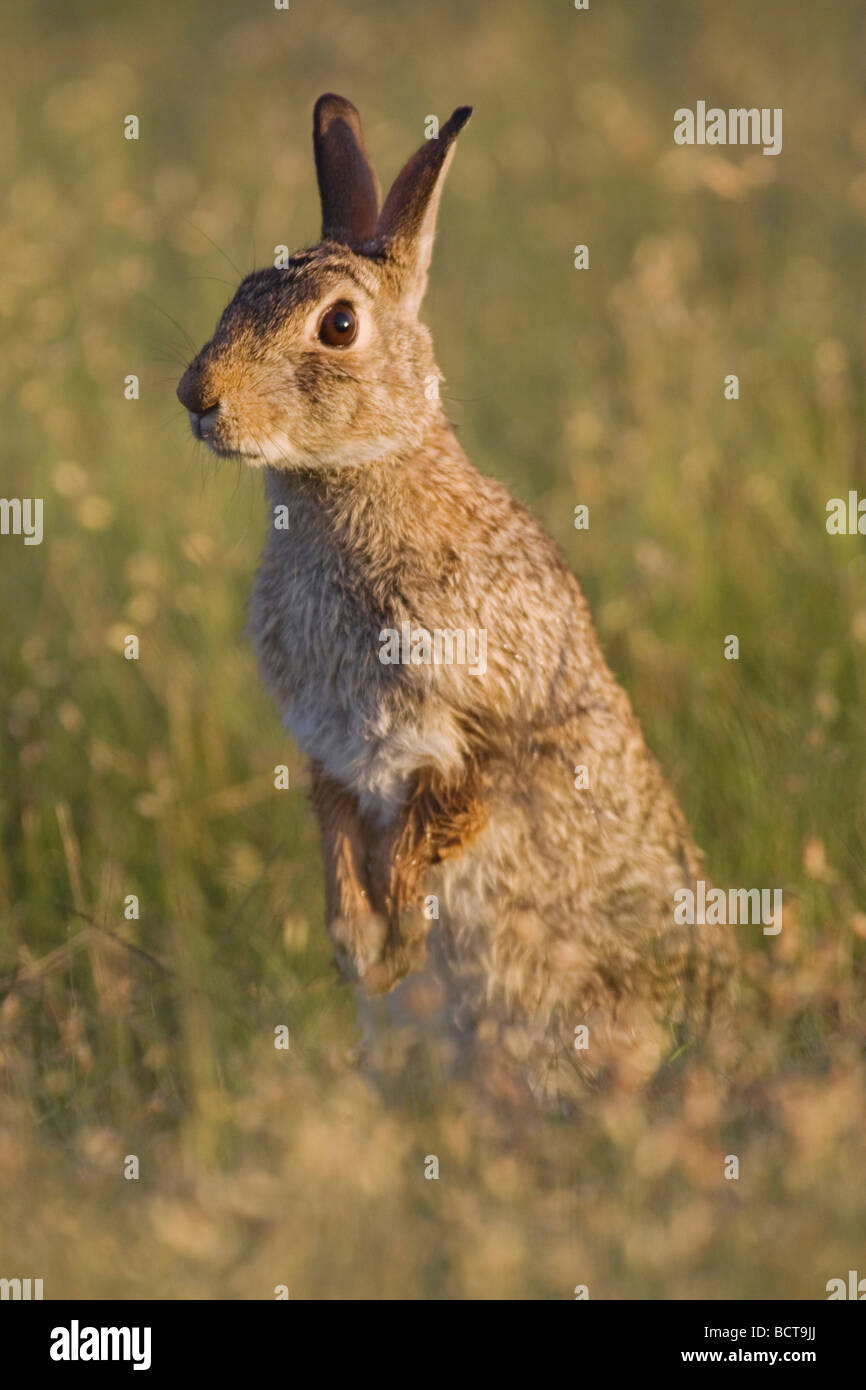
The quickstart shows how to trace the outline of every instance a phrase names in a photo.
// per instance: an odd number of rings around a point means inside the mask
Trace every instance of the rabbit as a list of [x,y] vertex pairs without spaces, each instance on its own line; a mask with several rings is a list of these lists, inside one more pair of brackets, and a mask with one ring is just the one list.
[[[443,182],[472,108],[461,106],[405,164],[383,202],[354,105],[327,93],[314,109],[314,151],[322,211],[322,239],[286,263],[247,275],[177,388],[194,433],[214,452],[262,469],[271,519],[251,601],[250,627],[264,684],[274,696],[285,726],[310,760],[312,803],[321,828],[327,924],[340,972],[372,996],[426,968],[428,936],[456,1029],[522,1066],[539,1094],[551,1072],[650,1077],[681,1029],[701,1029],[728,992],[735,955],[728,930],[675,924],[674,894],[706,874],[677,802],[646,745],[626,694],[605,664],[583,594],[552,539],[502,484],[470,465],[442,408],[430,333],[420,320]],[[473,633],[485,659],[460,661],[460,647]],[[575,766],[586,766],[588,786],[576,786]]]

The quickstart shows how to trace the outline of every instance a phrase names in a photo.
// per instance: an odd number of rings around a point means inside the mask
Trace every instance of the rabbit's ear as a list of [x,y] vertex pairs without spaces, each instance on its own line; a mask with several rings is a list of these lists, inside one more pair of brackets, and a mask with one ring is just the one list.
[[379,185],[364,144],[358,112],[351,102],[335,94],[324,94],[317,100],[314,112],[314,149],[322,212],[322,238],[334,240],[353,247],[368,241],[375,235],[379,205]]
[[446,173],[454,153],[454,141],[472,113],[472,107],[457,108],[440,130],[438,137],[427,140],[409,160],[390,189],[379,219],[376,237],[379,250],[396,269],[401,293],[415,311],[419,307],[424,293],[432,251],[437,212]]

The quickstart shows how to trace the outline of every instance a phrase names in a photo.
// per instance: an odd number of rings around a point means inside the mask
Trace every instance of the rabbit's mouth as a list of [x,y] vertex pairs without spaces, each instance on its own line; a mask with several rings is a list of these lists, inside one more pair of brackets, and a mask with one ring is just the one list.
[[218,422],[219,412],[219,404],[215,405],[201,412],[192,409],[188,410],[190,427],[193,434],[197,439],[205,441],[210,445],[215,442],[214,437]]
[[178,398],[186,408],[191,432],[196,440],[203,442],[211,452],[220,457],[239,458],[253,465],[264,465],[268,460],[268,440],[260,440],[251,434],[245,437],[245,430],[239,429],[235,411],[219,398],[213,387],[204,382],[194,365],[186,372],[177,389]]
[[190,428],[194,437],[206,444],[209,450],[218,457],[239,459],[253,466],[263,466],[269,461],[261,448],[253,447],[249,448],[228,441],[224,436],[224,421],[221,416],[219,403],[203,411],[188,410]]

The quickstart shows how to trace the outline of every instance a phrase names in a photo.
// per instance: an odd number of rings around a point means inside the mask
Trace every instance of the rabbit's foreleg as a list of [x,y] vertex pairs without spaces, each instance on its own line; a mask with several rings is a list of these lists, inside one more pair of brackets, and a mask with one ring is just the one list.
[[445,860],[461,854],[480,834],[488,819],[474,768],[459,779],[447,779],[433,769],[421,769],[414,777],[411,791],[392,824],[375,846],[369,860],[369,876],[373,903],[389,924],[383,959],[372,968],[369,985],[387,991],[403,976],[424,965],[426,938],[431,919],[426,910],[424,891],[427,871]]
[[424,881],[428,869],[459,854],[477,838],[486,823],[486,813],[474,771],[459,779],[447,779],[430,768],[416,773],[410,792],[387,831],[376,834],[363,817],[356,796],[314,764],[312,770],[312,801],[321,826],[325,882],[327,927],[342,974],[361,982],[369,993],[387,992],[406,975],[423,965],[430,919],[425,912]]
[[317,763],[312,765],[311,799],[320,823],[325,881],[326,923],[341,973],[348,978],[362,981],[382,958],[386,945],[387,923],[384,916],[374,910],[369,889],[368,864],[370,849],[366,828],[355,796],[327,775]]

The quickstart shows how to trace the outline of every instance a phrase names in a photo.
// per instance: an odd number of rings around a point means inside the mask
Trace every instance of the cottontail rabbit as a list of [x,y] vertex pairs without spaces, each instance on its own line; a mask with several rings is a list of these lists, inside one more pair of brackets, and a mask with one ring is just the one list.
[[[658,1059],[662,1024],[702,1019],[729,974],[732,946],[725,929],[676,927],[673,894],[703,873],[679,807],[645,744],[629,703],[602,658],[584,597],[551,539],[503,486],[470,466],[442,410],[430,333],[419,320],[444,177],[471,108],[461,108],[407,162],[380,209],[378,185],[351,102],[325,94],[314,108],[314,148],[323,215],[321,243],[246,278],[177,389],[194,431],[214,451],[263,467],[272,523],[255,585],[251,624],[262,674],[291,732],[312,761],[312,799],[321,824],[329,929],[341,969],[371,991],[384,991],[424,963],[426,930],[435,924],[443,970],[463,1019],[528,1036],[515,1050],[575,1058],[575,1029],[588,1025],[587,1068],[617,1057],[648,1071]],[[586,766],[588,786],[575,785],[575,766]]]

